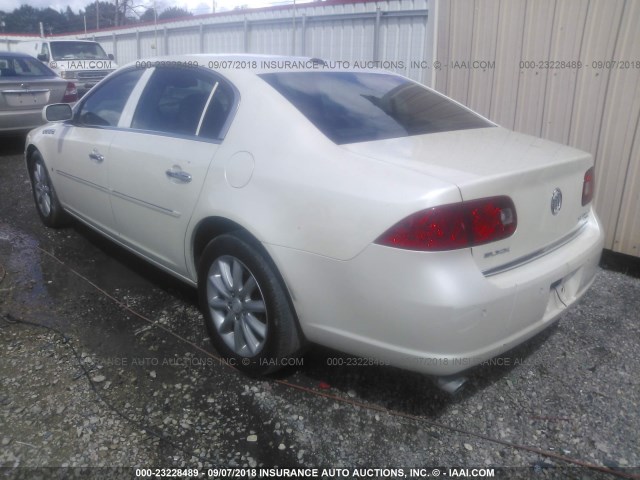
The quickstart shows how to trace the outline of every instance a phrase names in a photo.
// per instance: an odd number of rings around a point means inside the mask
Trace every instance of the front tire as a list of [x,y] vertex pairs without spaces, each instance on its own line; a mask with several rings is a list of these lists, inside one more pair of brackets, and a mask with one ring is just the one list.
[[280,368],[301,350],[301,340],[294,311],[283,283],[273,264],[257,242],[241,232],[222,235],[211,241],[204,251],[198,268],[198,288],[200,301],[206,325],[214,346],[218,352],[240,371],[253,375],[270,373]]
[[42,156],[37,150],[31,154],[29,165],[29,170],[32,186],[33,195],[37,211],[42,221],[47,227],[58,228],[62,227],[68,224],[68,217],[59,202]]

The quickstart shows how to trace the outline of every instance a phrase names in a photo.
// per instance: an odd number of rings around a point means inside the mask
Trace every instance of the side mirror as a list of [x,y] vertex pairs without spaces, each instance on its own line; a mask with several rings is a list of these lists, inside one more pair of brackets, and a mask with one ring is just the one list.
[[108,54],[108,59],[110,60],[114,60],[115,58],[113,54]]
[[45,54],[38,54],[37,57],[37,59],[43,62],[49,62],[49,55]]
[[51,104],[44,107],[42,113],[42,119],[46,122],[60,122],[70,120],[73,116],[71,106],[65,103],[63,104]]

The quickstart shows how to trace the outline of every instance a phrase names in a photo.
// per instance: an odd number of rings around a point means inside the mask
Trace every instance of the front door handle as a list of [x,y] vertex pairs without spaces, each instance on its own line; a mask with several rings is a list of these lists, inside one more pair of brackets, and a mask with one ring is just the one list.
[[98,163],[102,163],[104,160],[104,156],[97,151],[97,149],[93,149],[89,156],[90,159],[95,161]]
[[169,178],[174,179],[182,183],[187,183],[191,182],[192,178],[191,174],[190,174],[175,167],[167,170],[166,174]]

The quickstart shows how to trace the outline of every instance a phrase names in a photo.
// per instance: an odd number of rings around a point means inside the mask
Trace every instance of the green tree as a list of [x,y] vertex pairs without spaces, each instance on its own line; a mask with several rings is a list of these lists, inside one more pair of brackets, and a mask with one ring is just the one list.
[[68,5],[67,7],[63,15],[64,15],[66,23],[66,32],[76,32],[84,30],[84,20],[82,15],[76,14]]
[[155,19],[155,12],[153,8],[148,8],[140,17],[140,22],[145,22],[145,23],[149,22],[153,22]]
[[117,26],[127,25],[137,23],[140,16],[140,12],[146,8],[141,5],[134,4],[133,0],[115,0],[115,4],[117,8]]
[[171,7],[164,10],[158,17],[158,19],[162,20],[178,18],[192,16],[192,14],[186,10],[178,7]]
[[[80,11],[80,14],[86,16],[87,25],[87,29],[92,30],[106,28],[110,28],[115,26],[115,16],[116,9],[113,3],[105,1],[98,1],[98,9],[96,9],[96,2],[89,4],[84,11]],[[98,19],[97,12],[99,16],[99,22]]]
[[6,23],[5,30],[6,32],[17,33],[31,33],[35,34],[39,33],[39,10],[29,5],[23,5],[12,12],[6,15],[5,22]]
[[49,7],[38,12],[38,21],[43,23],[43,29],[46,35],[50,35],[58,33],[63,33],[67,31],[68,26],[64,14]]

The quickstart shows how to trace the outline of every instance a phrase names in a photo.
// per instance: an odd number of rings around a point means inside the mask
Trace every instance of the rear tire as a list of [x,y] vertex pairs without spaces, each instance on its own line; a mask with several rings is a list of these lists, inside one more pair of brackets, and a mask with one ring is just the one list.
[[40,152],[36,151],[31,154],[29,165],[29,171],[32,187],[33,195],[37,211],[42,221],[47,227],[58,228],[65,226],[69,223],[69,217],[64,211],[58,199],[43,159]]
[[291,363],[290,359],[301,351],[301,339],[294,311],[283,283],[275,267],[261,247],[255,240],[240,231],[219,236],[210,242],[203,252],[198,270],[198,289],[200,302],[207,328],[215,348],[229,363],[247,374],[254,375],[271,373]]

